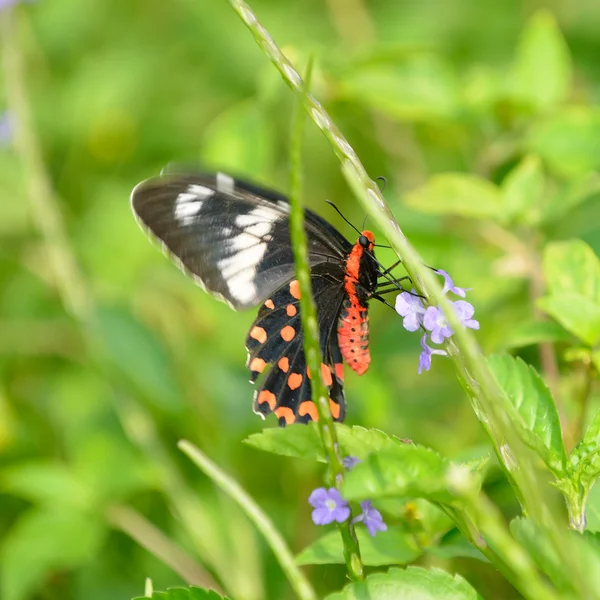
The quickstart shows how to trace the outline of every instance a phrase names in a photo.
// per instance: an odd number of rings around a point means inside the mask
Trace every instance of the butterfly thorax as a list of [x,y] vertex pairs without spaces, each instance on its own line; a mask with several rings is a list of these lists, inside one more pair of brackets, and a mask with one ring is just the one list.
[[348,255],[344,278],[344,287],[346,294],[338,320],[338,340],[341,353],[346,363],[357,373],[362,376],[367,370],[371,361],[368,343],[369,330],[368,321],[368,300],[374,292],[377,280],[377,267],[374,258],[374,234],[364,230]]

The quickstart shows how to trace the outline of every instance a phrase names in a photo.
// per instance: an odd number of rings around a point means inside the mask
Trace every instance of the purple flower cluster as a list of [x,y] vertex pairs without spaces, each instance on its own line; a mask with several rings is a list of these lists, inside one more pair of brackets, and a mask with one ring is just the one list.
[[[7,9],[19,3],[22,0],[0,0],[0,10]],[[35,0],[27,0],[29,3]]]
[[[350,517],[351,511],[347,502],[336,488],[327,489],[322,487],[314,490],[309,497],[308,502],[314,509],[312,513],[312,520],[317,525],[326,525],[334,522],[343,523]],[[375,536],[378,531],[386,531],[387,527],[380,512],[372,506],[369,500],[361,502],[362,513],[350,521],[354,524],[362,522],[371,536]],[[344,468],[351,469],[360,461],[357,457],[348,456],[343,458]]]
[[[9,112],[5,112],[0,114],[0,146],[7,146],[11,143],[13,136],[14,130],[14,126],[13,121],[11,116]],[[0,0],[0,9],[2,5],[2,0]]]
[[[414,290],[410,292],[402,292],[396,299],[395,309],[403,318],[403,325],[406,330],[413,332],[420,329],[426,331],[421,340],[422,351],[419,360],[418,373],[429,370],[431,366],[432,355],[447,355],[446,350],[431,348],[427,343],[428,339],[435,344],[441,344],[454,333],[443,313],[438,307],[430,306],[424,306],[422,299]],[[464,327],[475,329],[479,329],[479,322],[473,319],[474,307],[468,302],[464,300],[457,300],[452,303],[459,319]],[[444,293],[451,292],[463,299],[470,288],[460,288],[455,286],[452,279],[448,273],[442,270],[434,270],[444,278]]]

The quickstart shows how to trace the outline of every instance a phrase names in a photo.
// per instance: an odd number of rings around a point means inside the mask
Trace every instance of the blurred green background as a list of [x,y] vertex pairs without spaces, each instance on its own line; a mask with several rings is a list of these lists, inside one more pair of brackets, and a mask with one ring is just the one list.
[[[175,441],[189,438],[242,483],[274,520],[296,553],[323,533],[311,523],[307,496],[321,481],[322,467],[260,452],[240,442],[266,425],[252,412],[244,340],[254,312],[237,314],[200,291],[148,242],[133,220],[127,197],[135,184],[173,162],[222,169],[286,191],[289,177],[288,149],[293,97],[225,0],[40,1],[17,7],[12,50],[22,54],[35,128],[66,230],[68,250],[81,272],[71,292],[87,295],[93,316],[85,327],[67,311],[28,190],[29,176],[10,141],[0,151],[0,597],[4,600],[125,600],[142,593],[145,577],[152,577],[156,589],[212,578],[236,600],[293,597],[273,555],[239,510],[176,452]],[[293,62],[302,68],[311,54],[317,59],[313,88],[373,176],[387,177],[386,197],[401,226],[428,263],[451,272],[458,286],[468,287],[481,327],[478,338],[486,353],[517,347],[526,360],[539,366],[539,354],[522,331],[534,316],[530,295],[539,281],[528,260],[549,240],[581,237],[600,254],[600,207],[591,174],[600,166],[600,36],[600,4],[594,0],[541,2],[444,0],[255,0],[253,9]],[[347,373],[348,424],[374,427],[431,447],[450,457],[466,459],[490,452],[486,438],[454,377],[451,363],[435,356],[431,373],[417,375],[419,337],[406,332],[398,315],[376,302],[371,311],[371,368],[363,378]],[[469,172],[497,184],[530,152],[541,158],[546,194],[558,206],[554,221],[503,224],[484,215],[436,208],[424,185],[436,172]],[[306,203],[352,238],[352,232],[324,201],[331,198],[359,227],[365,216],[352,198],[328,143],[312,123],[306,125],[304,170]],[[462,573],[486,598],[515,599],[520,597],[489,565],[475,559],[425,552],[416,562]],[[426,548],[447,533],[449,525],[423,507],[405,506],[406,527]],[[309,566],[309,576],[321,594],[344,584],[344,566]],[[486,488],[509,517],[518,509],[507,483],[492,465]],[[577,368],[566,368],[559,351],[566,413],[581,378]],[[441,186],[442,201],[450,203],[465,190]],[[6,79],[0,81],[0,108],[6,100]],[[490,189],[477,179],[475,191],[490,194]],[[589,518],[599,523],[593,500]],[[394,258],[381,250],[384,264]]]

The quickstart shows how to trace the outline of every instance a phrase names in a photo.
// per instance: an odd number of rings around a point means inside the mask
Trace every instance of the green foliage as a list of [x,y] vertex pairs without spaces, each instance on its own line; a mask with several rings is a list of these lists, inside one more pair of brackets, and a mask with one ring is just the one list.
[[[387,531],[378,533],[374,538],[364,529],[358,529],[357,534],[361,552],[361,559],[366,566],[376,566],[396,564],[403,565],[415,561],[423,552],[416,542],[414,536],[401,527],[389,527]],[[320,564],[344,563],[343,548],[342,541],[337,531],[326,534],[317,540],[297,556],[296,560],[299,565]]]
[[[213,590],[207,590],[194,586],[187,588],[172,588],[164,592],[153,592],[151,598],[154,600],[229,600]],[[144,597],[138,597],[133,600],[144,600]]]
[[[125,600],[139,594],[141,581],[150,574],[163,600],[219,600],[219,594],[183,585],[209,580],[235,600],[297,597],[445,599],[480,598],[492,600],[599,599],[600,461],[600,258],[600,120],[597,57],[587,26],[597,17],[593,3],[581,4],[576,20],[544,10],[525,15],[506,3],[343,3],[261,2],[253,8],[296,67],[315,59],[312,89],[371,174],[386,176],[385,199],[424,263],[450,272],[456,284],[467,288],[481,326],[469,346],[458,330],[448,359],[436,356],[431,372],[417,375],[418,335],[405,332],[393,312],[372,302],[369,315],[372,364],[364,378],[346,373],[347,425],[335,425],[339,455],[360,458],[341,488],[357,517],[359,500],[370,499],[390,528],[372,538],[360,522],[355,527],[363,563],[371,568],[365,582],[347,582],[347,549],[337,530],[313,527],[307,497],[333,474],[315,426],[279,429],[253,415],[242,344],[253,314],[236,314],[198,290],[149,244],[134,223],[127,200],[134,184],[172,163],[226,170],[288,192],[292,95],[225,1],[184,1],[167,8],[159,3],[83,3],[76,12],[68,1],[17,3],[15,22],[0,19],[4,71],[0,79],[0,114],[31,109],[31,137],[39,153],[0,141],[0,487],[0,597],[4,600]],[[331,198],[357,227],[366,215],[352,198],[329,146],[307,117],[303,139],[303,200],[351,239],[355,234],[322,201]],[[185,437],[202,448],[204,478],[174,451],[176,442]],[[474,338],[487,356],[497,389],[492,410],[481,401],[492,386]],[[387,241],[372,193],[368,224],[382,245]],[[22,57],[23,96],[14,93],[13,57]],[[89,313],[72,311],[73,298],[89,298]],[[396,258],[383,246],[376,253],[385,266]],[[433,568],[383,569],[418,561]],[[326,139],[340,145],[339,135],[326,126]],[[297,564],[326,565],[305,574]],[[564,498],[568,519],[554,504]],[[131,519],[115,523],[119,509]]]
[[405,570],[394,568],[385,573],[371,575],[363,582],[350,584],[342,591],[328,596],[326,600],[385,600],[389,598],[402,598],[408,600],[477,600],[482,598],[464,579],[457,575],[453,576],[438,569],[427,570],[417,567],[409,567]]

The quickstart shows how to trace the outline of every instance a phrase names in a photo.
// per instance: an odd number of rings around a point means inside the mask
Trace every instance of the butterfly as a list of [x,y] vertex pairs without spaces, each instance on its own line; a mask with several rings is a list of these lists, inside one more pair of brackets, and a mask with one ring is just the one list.
[[[165,173],[137,184],[131,195],[132,210],[142,229],[161,243],[166,253],[204,289],[236,310],[261,306],[246,338],[251,383],[258,383],[253,402],[254,411],[264,417],[273,412],[282,426],[298,422],[306,423],[319,419],[309,380],[314,376],[306,364],[299,310],[300,293],[295,271],[289,228],[290,206],[286,196],[222,174]],[[353,244],[320,216],[307,209],[305,219],[312,289],[316,306],[322,357],[321,376],[328,389],[331,412],[336,422],[345,419],[346,405],[343,391],[344,363],[361,376],[370,365],[368,303],[372,297],[385,302],[378,292],[378,278],[388,277],[389,269],[382,272],[374,254],[375,240],[373,233],[364,229]]]

